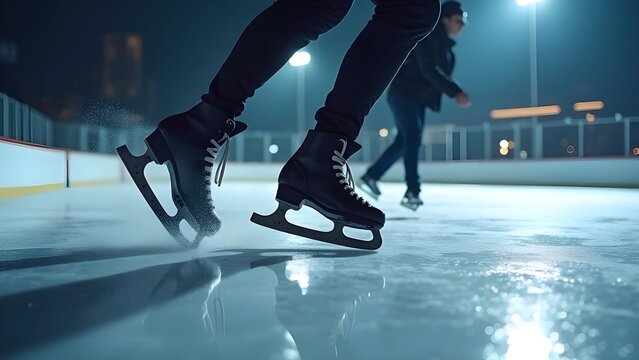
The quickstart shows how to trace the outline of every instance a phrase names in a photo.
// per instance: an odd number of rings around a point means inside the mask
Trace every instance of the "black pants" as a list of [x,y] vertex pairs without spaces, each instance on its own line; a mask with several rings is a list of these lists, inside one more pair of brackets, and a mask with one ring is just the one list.
[[[324,106],[318,110],[315,117],[317,121],[316,129],[337,133],[354,140],[358,135],[364,119],[392,79],[409,53],[419,41],[432,31],[439,17],[439,0],[378,0],[374,15],[353,43],[343,59],[334,87],[328,95]],[[286,63],[293,53],[335,26],[342,20],[351,7],[353,0],[278,0],[253,20],[244,31],[231,53],[212,82],[208,94],[203,95],[202,100],[221,109],[233,117],[240,115],[244,108],[245,101],[277,71]]]
[[394,94],[388,94],[388,101],[394,116],[398,131],[398,134],[394,141],[391,145],[372,166],[368,169],[366,174],[376,180],[380,179],[385,173],[399,158],[403,157],[405,170],[405,178],[408,190],[416,193],[420,193],[420,185],[418,173],[418,154],[421,143],[425,121],[426,107],[411,97]]

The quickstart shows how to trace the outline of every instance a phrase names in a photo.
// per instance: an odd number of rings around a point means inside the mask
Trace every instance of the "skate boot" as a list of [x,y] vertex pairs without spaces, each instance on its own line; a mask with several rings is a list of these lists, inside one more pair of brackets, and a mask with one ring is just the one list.
[[401,201],[401,205],[411,210],[416,211],[419,206],[423,205],[423,201],[419,198],[419,194],[418,192],[414,192],[410,190],[407,190],[402,200]]
[[[332,133],[310,130],[302,145],[284,166],[278,178],[279,185],[276,198],[280,206],[274,213],[268,216],[253,214],[251,221],[264,226],[289,233],[321,241],[354,248],[373,250],[380,247],[382,241],[379,229],[384,226],[385,218],[384,213],[367,202],[358,195],[353,188],[353,181],[346,160],[362,147],[358,143],[347,141],[345,137]],[[310,206],[334,223],[334,228],[329,233],[306,228],[289,223],[284,216],[289,209],[299,210],[302,205]],[[371,240],[359,240],[346,236],[343,232],[344,226],[370,230],[373,236]]]
[[360,178],[360,180],[357,184],[360,189],[368,194],[376,200],[382,194],[377,185],[377,182],[378,181],[367,175],[365,175]]
[[[147,147],[146,153],[139,157],[133,156],[125,146],[118,147],[117,151],[138,188],[155,214],[169,232],[181,245],[192,248],[197,247],[204,236],[214,235],[219,229],[221,225],[211,198],[211,179],[215,159],[221,148],[232,137],[245,130],[247,125],[229,118],[221,111],[205,103],[200,103],[188,111],[164,119],[159,125],[145,140]],[[175,216],[169,216],[158,201],[144,176],[144,168],[152,161],[158,164],[167,164],[171,179],[173,201],[178,211]],[[214,177],[216,184],[220,186],[228,157],[228,143]],[[194,241],[189,241],[180,230],[179,225],[182,220],[186,220],[197,233]]]

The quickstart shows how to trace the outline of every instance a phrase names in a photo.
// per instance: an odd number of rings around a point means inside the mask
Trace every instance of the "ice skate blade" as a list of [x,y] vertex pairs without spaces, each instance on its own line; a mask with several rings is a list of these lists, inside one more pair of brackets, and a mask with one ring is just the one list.
[[177,205],[178,211],[175,216],[169,216],[164,209],[153,192],[144,175],[144,169],[152,161],[152,154],[150,149],[147,149],[146,153],[141,156],[133,156],[125,145],[117,148],[117,152],[140,192],[158,219],[173,238],[182,246],[188,248],[197,248],[205,235],[198,232],[193,241],[189,241],[181,231],[179,227],[180,222],[186,219],[185,215],[186,209]]
[[412,204],[407,202],[401,202],[400,205],[408,209],[416,212],[420,205],[416,204]]
[[328,232],[324,232],[299,226],[291,223],[286,219],[285,215],[288,210],[295,210],[293,207],[287,204],[280,203],[274,213],[266,216],[255,213],[252,214],[251,221],[255,223],[272,229],[315,240],[356,249],[371,250],[375,250],[380,248],[382,244],[382,240],[379,228],[369,227],[359,227],[370,230],[373,235],[373,239],[368,241],[355,239],[344,235],[343,230],[345,224],[333,220],[334,224],[334,228]]

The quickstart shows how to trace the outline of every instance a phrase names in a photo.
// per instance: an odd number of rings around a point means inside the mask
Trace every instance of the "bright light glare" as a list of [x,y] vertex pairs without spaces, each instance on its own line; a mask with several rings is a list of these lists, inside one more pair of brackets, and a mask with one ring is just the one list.
[[303,260],[299,260],[295,261],[291,261],[287,262],[285,270],[285,275],[289,280],[297,282],[301,290],[302,295],[306,295],[309,285],[309,271],[308,264]]
[[518,5],[523,7],[524,6],[530,5],[542,2],[544,0],[516,0],[516,1]]
[[383,128],[379,130],[379,136],[382,137],[386,137],[390,134],[389,133],[388,129],[384,128]]
[[508,349],[505,358],[507,360],[548,360],[553,348],[553,344],[551,340],[545,336],[544,332],[539,323],[535,322],[526,322],[522,320],[517,316],[513,316],[513,323],[506,325],[506,333],[508,337]]
[[508,155],[509,151],[507,147],[502,147],[499,151],[502,156],[504,156]]
[[306,51],[298,51],[289,59],[289,63],[290,65],[295,67],[304,66],[310,63],[311,59],[311,54]]
[[501,140],[499,144],[500,146],[500,148],[507,148],[508,146],[508,140],[504,139],[502,140]]
[[273,144],[269,146],[269,151],[271,154],[275,154],[278,153],[279,149],[279,146],[277,144]]
[[576,111],[588,111],[601,110],[603,109],[605,105],[603,101],[591,101],[587,102],[578,102],[573,105],[573,109]]

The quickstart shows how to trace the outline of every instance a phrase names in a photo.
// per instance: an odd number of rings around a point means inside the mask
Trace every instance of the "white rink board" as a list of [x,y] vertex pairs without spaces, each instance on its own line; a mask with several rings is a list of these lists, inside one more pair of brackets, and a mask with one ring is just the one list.
[[4,188],[34,186],[58,184],[62,184],[66,183],[66,162],[64,150],[50,149],[26,145],[0,140],[0,188]]
[[[602,186],[621,187],[639,187],[639,159],[606,159],[535,160],[517,161],[463,161],[419,163],[420,178],[422,182],[431,183],[501,184],[534,185]],[[261,181],[276,182],[283,163],[229,163],[224,176],[224,180],[247,181]],[[404,182],[403,162],[397,162],[381,180],[385,182]],[[360,163],[349,164],[356,181],[366,170],[370,164]]]
[[69,152],[69,182],[72,186],[80,182],[84,183],[89,182],[116,182],[121,180],[122,176],[122,166],[118,157],[110,155],[93,154],[89,153],[73,152]]

